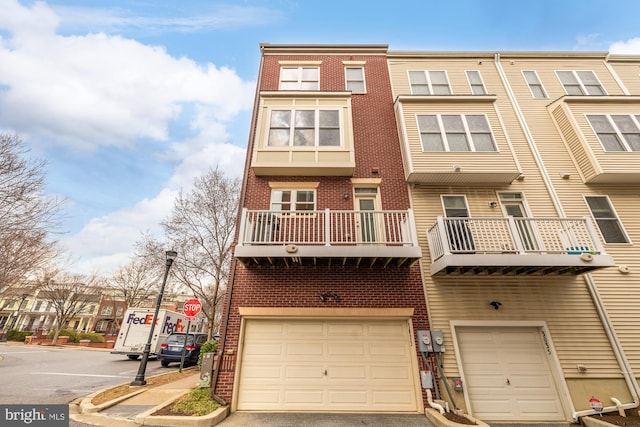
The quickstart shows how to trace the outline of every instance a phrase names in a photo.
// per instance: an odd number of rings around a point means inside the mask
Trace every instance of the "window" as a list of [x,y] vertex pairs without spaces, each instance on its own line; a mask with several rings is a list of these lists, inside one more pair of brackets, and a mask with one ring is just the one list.
[[461,152],[466,151],[497,151],[494,142],[492,134],[486,116],[482,115],[417,115],[417,121],[422,143],[423,151],[427,152],[432,151],[438,152],[443,151]]
[[468,210],[465,196],[459,195],[443,195],[442,199],[445,215],[447,217],[468,217]]
[[474,70],[472,71],[465,71],[471,88],[472,95],[486,95],[487,92],[483,83],[481,75],[479,71]]
[[113,312],[113,306],[104,306],[101,311],[101,315],[111,315]]
[[96,308],[96,306],[95,305],[91,305],[89,308],[89,311],[87,311],[91,314],[93,314]]
[[445,71],[409,71],[409,80],[411,88],[411,93],[415,95],[450,95],[451,93],[447,76]]
[[271,211],[290,211],[292,212],[315,211],[315,190],[303,190],[289,189],[285,190],[277,189],[273,189],[271,195]]
[[302,90],[315,91],[319,90],[319,67],[281,67],[280,74],[280,79],[279,90]]
[[605,151],[640,151],[640,115],[587,115],[588,120],[596,133]]
[[295,109],[293,110],[271,110],[270,124],[267,145],[271,147],[297,146],[301,147],[305,146],[309,147],[326,146],[341,146],[340,127],[340,118],[338,110],[315,110]]
[[558,71],[556,72],[568,95],[605,95],[605,92],[595,74],[593,71]]
[[593,217],[601,232],[602,236],[606,243],[630,243],[615,212],[607,196],[584,196]]
[[365,87],[364,72],[364,67],[346,67],[345,69],[346,77],[345,75],[346,83],[346,89],[354,93],[366,93]]
[[542,84],[535,71],[522,71],[525,79],[534,98],[547,98],[547,95],[542,85]]
[[40,311],[42,305],[42,301],[37,301],[34,307],[33,311]]
[[124,311],[123,307],[118,307],[116,312],[116,316],[119,317],[121,317],[122,316]]

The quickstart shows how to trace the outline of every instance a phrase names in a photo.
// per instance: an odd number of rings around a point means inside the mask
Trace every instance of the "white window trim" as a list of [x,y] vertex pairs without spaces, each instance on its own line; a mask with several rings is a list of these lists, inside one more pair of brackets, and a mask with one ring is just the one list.
[[[436,153],[440,152],[453,153],[468,153],[472,152],[487,153],[497,153],[499,152],[495,136],[487,114],[468,114],[446,113],[424,114],[426,113],[416,113],[415,119],[421,146],[422,152],[427,153]],[[425,151],[422,142],[420,126],[418,120],[418,116],[424,116],[427,115],[436,115],[441,136],[445,149],[442,151]],[[446,132],[442,120],[442,115],[454,115],[462,117],[462,119],[464,130],[470,149],[469,151],[451,151],[446,136]],[[489,127],[489,132],[493,142],[494,150],[492,151],[477,151],[473,142],[471,131],[469,129],[466,118],[469,115],[475,115],[484,116]]]
[[[297,90],[318,91],[320,90],[320,67],[314,64],[302,65],[297,63],[292,65],[281,64],[280,70],[280,74],[278,78],[278,90],[281,91]],[[301,87],[303,82],[302,79],[302,68],[315,68],[318,73],[318,78],[316,82],[317,86],[315,89],[302,89]],[[282,70],[286,68],[292,69],[296,68],[298,72],[297,81],[297,89],[283,89],[282,86],[283,82],[282,77]]]
[[[345,147],[345,143],[343,133],[344,129],[343,116],[343,108],[339,107],[313,107],[309,108],[305,107],[301,108],[289,107],[277,107],[269,107],[268,111],[264,147],[267,149],[291,149],[302,150],[306,149],[311,150],[334,150]],[[293,145],[295,131],[295,127],[290,126],[289,144],[282,146],[273,146],[269,145],[269,135],[271,128],[271,116],[273,111],[290,111],[293,122],[295,115],[295,111],[314,111],[316,119],[315,121],[314,134],[315,146],[299,146]],[[338,111],[338,125],[340,144],[328,146],[319,145],[319,132],[320,128],[318,119],[319,111]]]
[[[617,153],[630,152],[635,153],[640,151],[640,150],[633,150],[628,143],[624,137],[624,133],[622,133],[617,125],[611,117],[613,115],[606,113],[585,113],[585,118],[591,129],[595,135],[602,147],[605,152]],[[596,130],[587,116],[605,116],[614,130],[621,144],[625,150],[621,151],[608,151],[599,136]],[[634,122],[640,130],[640,121],[636,117],[637,114],[613,114],[614,115],[621,115],[630,116]]]
[[[546,90],[536,70],[522,70],[521,72],[524,80],[528,87],[533,98],[536,99],[548,99],[548,95]],[[528,82],[526,76],[526,72],[533,73],[543,94],[543,97],[537,97],[535,93],[533,92],[532,88],[532,84]]]
[[[488,93],[484,80],[480,71],[478,70],[466,70],[465,73],[471,92],[472,95],[478,96],[487,95]],[[480,84],[483,90],[483,93],[479,94],[475,94],[473,91],[473,87],[478,85],[472,83],[470,77],[469,73],[477,73],[477,74],[480,79]]]
[[350,80],[348,80],[347,71],[349,69],[356,69],[354,68],[360,69],[362,74],[362,78],[363,90],[361,91],[352,91],[353,94],[366,94],[367,92],[367,87],[365,73],[364,66],[358,65],[345,65],[344,69],[345,73],[345,90],[349,91],[348,86],[348,84]]
[[422,94],[415,94],[413,91],[413,85],[411,79],[411,72],[421,72],[425,74],[429,92],[428,97],[433,95],[438,96],[447,96],[440,94],[435,94],[433,90],[433,84],[430,76],[430,72],[444,72],[447,82],[447,86],[449,90],[449,95],[453,94],[450,81],[447,70],[407,70],[407,76],[411,93],[413,95],[419,95],[426,96]]
[[[276,212],[281,215],[310,214],[314,214],[317,209],[317,192],[316,188],[298,188],[291,186],[287,188],[272,188],[270,196],[270,206],[269,211]],[[313,209],[310,211],[303,210],[299,211],[296,210],[296,205],[298,204],[296,195],[298,191],[311,192],[313,193]],[[274,204],[282,205],[283,201],[274,201],[274,195],[278,192],[283,192],[287,191],[291,192],[291,199],[289,202],[291,209],[287,210],[278,209],[274,209]]]
[[[632,245],[632,242],[616,210],[614,205],[608,195],[596,194],[584,194],[583,197],[584,202],[589,212],[595,226],[600,235],[603,242],[608,245],[626,245],[624,246]],[[597,223],[597,218],[595,217],[587,200],[590,197],[604,197],[607,201],[624,236],[627,242],[619,242],[611,243],[607,242],[600,228]]]
[[[555,72],[557,78],[564,90],[566,95],[571,96],[604,96],[608,95],[608,94],[594,70],[556,70]],[[593,95],[589,94],[582,80],[577,73],[579,71],[588,71],[592,73],[597,81],[603,93],[602,95]],[[583,93],[582,95],[571,95],[568,93],[564,83],[562,81],[559,74],[562,71],[567,72],[571,72],[578,83]]]
[[445,198],[448,197],[459,197],[463,198],[468,217],[471,217],[471,213],[470,211],[468,202],[467,197],[465,194],[441,194],[440,196],[442,208],[442,211],[445,217],[451,218],[446,215],[447,209],[445,203]]

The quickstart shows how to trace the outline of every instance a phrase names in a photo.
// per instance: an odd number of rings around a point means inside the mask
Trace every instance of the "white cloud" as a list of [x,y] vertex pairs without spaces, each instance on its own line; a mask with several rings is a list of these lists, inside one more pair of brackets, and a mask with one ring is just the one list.
[[640,54],[640,37],[636,37],[625,41],[619,41],[612,44],[609,49],[609,52],[613,54]]
[[139,138],[168,140],[170,122],[177,119],[186,103],[212,110],[214,119],[224,121],[250,106],[254,85],[243,81],[230,69],[209,64],[202,66],[187,58],[173,58],[163,48],[144,45],[134,40],[100,33],[77,36],[61,36],[54,33],[58,22],[55,15],[41,3],[36,3],[30,8],[23,7],[13,0],[0,0],[3,11],[0,26],[11,34],[8,38],[0,38],[0,86],[5,88],[0,94],[0,109],[4,115],[3,124],[24,135],[46,137],[65,145],[81,149],[91,149],[99,145],[127,146]]

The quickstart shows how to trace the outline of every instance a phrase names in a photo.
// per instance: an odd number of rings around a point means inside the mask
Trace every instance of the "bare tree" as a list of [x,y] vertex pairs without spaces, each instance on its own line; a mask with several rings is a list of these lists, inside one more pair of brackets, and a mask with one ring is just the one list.
[[110,281],[110,287],[119,293],[125,301],[127,308],[132,307],[140,307],[158,292],[158,284],[161,279],[157,268],[150,263],[148,259],[138,257],[134,257],[125,265],[121,267],[115,272]]
[[19,283],[28,275],[34,275],[59,254],[55,244],[50,238],[50,234],[59,224],[59,214],[63,201],[45,197],[44,192],[44,161],[32,160],[28,158],[29,151],[19,137],[0,132],[0,257],[3,261],[0,265],[0,296]]
[[[193,189],[187,193],[181,191],[177,197],[170,217],[162,223],[167,243],[165,247],[172,248],[178,252],[178,258],[171,271],[172,277],[178,282],[191,291],[202,303],[202,312],[208,321],[208,333],[210,337],[217,331],[221,317],[219,309],[223,300],[229,273],[229,266],[231,255],[231,248],[234,236],[240,189],[240,180],[227,177],[217,168],[196,179]],[[148,236],[138,245],[143,255],[156,257],[163,253],[161,249],[163,245],[158,241]]]
[[52,279],[47,279],[42,286],[40,292],[40,296],[50,302],[55,312],[55,334],[51,344],[56,344],[61,330],[67,327],[71,319],[77,316],[91,304],[99,305],[100,300],[104,290],[104,283],[96,276],[87,276],[75,274],[59,273]]

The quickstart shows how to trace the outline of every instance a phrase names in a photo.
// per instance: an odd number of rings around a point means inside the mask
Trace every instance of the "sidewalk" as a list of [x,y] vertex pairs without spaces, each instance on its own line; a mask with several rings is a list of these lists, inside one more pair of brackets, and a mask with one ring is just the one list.
[[82,423],[100,426],[119,427],[130,427],[142,425],[167,426],[208,426],[216,424],[226,417],[228,408],[222,408],[208,415],[200,417],[176,416],[153,416],[152,414],[184,394],[196,388],[199,383],[199,372],[195,371],[192,375],[170,383],[150,388],[141,388],[124,397],[99,405],[94,405],[90,402],[97,392],[83,398],[78,399],[70,404],[70,418]]

